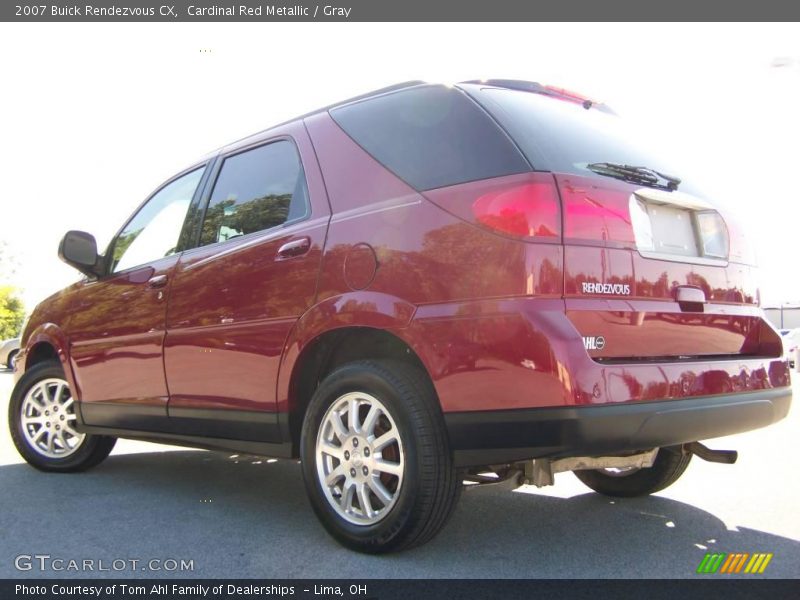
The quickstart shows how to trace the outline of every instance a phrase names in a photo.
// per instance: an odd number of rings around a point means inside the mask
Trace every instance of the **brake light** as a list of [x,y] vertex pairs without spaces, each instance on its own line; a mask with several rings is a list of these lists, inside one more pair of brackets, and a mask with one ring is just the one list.
[[603,181],[601,187],[594,178],[575,176],[556,175],[556,179],[564,207],[564,234],[565,242],[588,242],[594,244],[625,248],[636,248],[636,243],[631,216],[629,209],[630,186],[613,180]]
[[563,88],[545,84],[544,89],[553,94],[559,99],[573,102],[584,105],[587,108],[601,103],[583,95]]
[[557,194],[553,182],[538,182],[525,184],[483,194],[473,204],[472,208],[477,222],[485,227],[516,237],[558,237],[560,228]]
[[717,210],[705,200],[685,193],[634,186],[628,183],[574,176],[555,175],[564,206],[564,237],[566,243],[587,243],[595,245],[638,250],[643,256],[690,262],[699,258],[711,260],[728,260],[747,262],[736,258],[737,254],[747,248],[743,236],[730,234],[726,222]]
[[449,212],[480,227],[503,236],[554,243],[559,243],[561,235],[561,213],[558,191],[552,174],[540,172],[527,173],[471,182],[424,192],[426,197]]

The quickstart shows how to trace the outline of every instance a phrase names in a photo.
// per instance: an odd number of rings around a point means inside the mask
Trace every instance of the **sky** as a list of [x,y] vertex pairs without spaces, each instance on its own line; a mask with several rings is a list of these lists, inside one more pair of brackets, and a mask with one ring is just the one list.
[[70,228],[93,232],[102,249],[142,200],[164,180],[203,155],[227,143],[318,107],[411,78],[445,83],[484,78],[517,78],[566,87],[605,102],[633,125],[652,146],[692,168],[714,201],[739,216],[759,257],[762,303],[800,302],[800,277],[795,276],[800,249],[800,191],[796,182],[800,146],[800,24],[545,24],[203,23],[111,24],[1,23],[0,28],[0,242],[4,264],[0,264],[0,282],[18,285],[29,310],[43,298],[80,277],[57,259],[59,238]]

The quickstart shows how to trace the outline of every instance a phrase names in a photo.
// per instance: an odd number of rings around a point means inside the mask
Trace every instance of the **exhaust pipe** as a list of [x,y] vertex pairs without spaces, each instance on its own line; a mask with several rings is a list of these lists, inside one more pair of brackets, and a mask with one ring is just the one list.
[[693,454],[706,461],[724,464],[734,464],[738,458],[738,452],[733,450],[713,450],[698,442],[692,442],[684,445],[684,449]]

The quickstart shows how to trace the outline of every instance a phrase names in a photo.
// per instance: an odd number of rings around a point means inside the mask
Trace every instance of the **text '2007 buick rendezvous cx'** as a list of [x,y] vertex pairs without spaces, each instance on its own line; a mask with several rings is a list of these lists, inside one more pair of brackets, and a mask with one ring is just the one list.
[[571,471],[594,491],[613,496],[639,496],[662,490],[681,476],[693,455],[717,462],[735,462],[736,452],[710,449],[699,442],[768,425],[786,416],[791,400],[789,368],[778,336],[759,308],[751,250],[733,221],[693,187],[691,180],[639,145],[609,108],[571,93],[527,81],[491,80],[448,86],[411,82],[336,104],[224,147],[164,182],[138,209],[100,255],[92,235],[72,230],[62,239],[59,256],[87,277],[38,305],[24,331],[8,415],[14,442],[28,463],[47,471],[79,471],[100,463],[119,436],[300,460],[310,502],[323,525],[341,544],[366,553],[396,551],[426,542],[444,527],[464,484],[549,485],[557,472]]

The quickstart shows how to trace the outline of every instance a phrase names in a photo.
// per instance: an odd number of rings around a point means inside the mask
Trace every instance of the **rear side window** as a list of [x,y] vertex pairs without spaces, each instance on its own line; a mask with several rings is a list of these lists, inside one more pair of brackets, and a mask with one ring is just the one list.
[[472,181],[530,171],[530,166],[508,138],[484,111],[460,90],[443,86],[424,86],[376,97],[331,110],[330,114],[343,130],[379,162],[417,190],[427,190]]
[[239,153],[225,159],[213,189],[202,227],[200,244],[205,245],[224,241],[252,233],[265,230],[304,218],[309,214],[309,200],[303,170],[295,147],[291,142],[282,140]]

